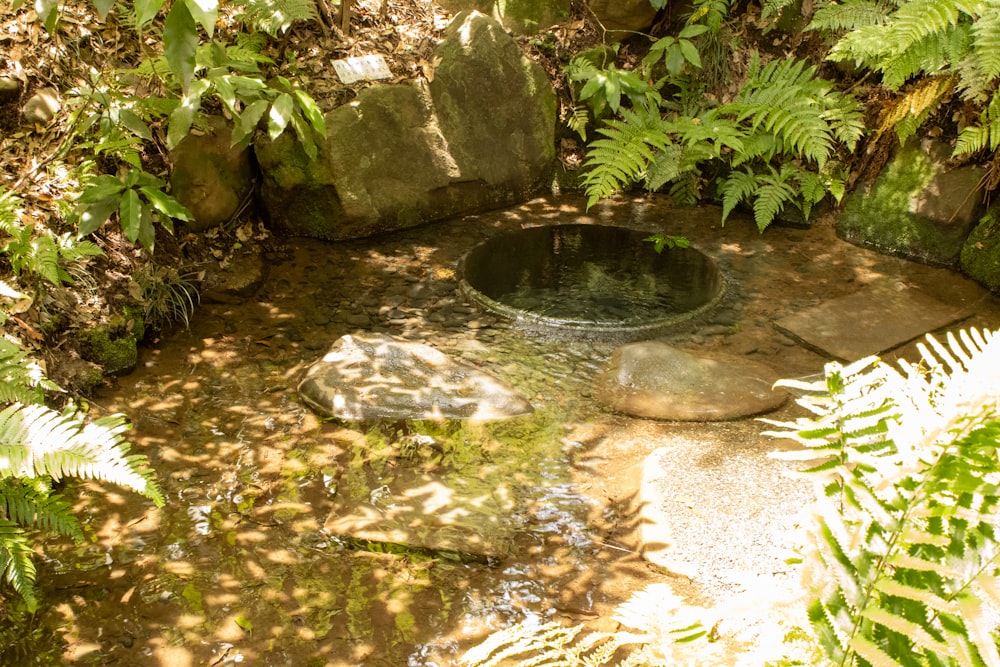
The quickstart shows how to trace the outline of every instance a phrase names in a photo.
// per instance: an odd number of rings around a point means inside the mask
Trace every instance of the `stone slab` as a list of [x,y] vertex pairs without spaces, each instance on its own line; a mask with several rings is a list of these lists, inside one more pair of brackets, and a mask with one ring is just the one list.
[[808,347],[837,360],[850,362],[872,355],[878,355],[905,344],[929,332],[942,328],[969,317],[972,313],[964,307],[939,301],[917,288],[909,287],[898,289],[893,285],[876,283],[868,286],[853,294],[835,299],[791,315],[775,322],[777,328],[797,339]]
[[404,471],[360,499],[348,496],[340,499],[325,521],[324,528],[332,535],[366,541],[410,546],[435,552],[452,552],[464,559],[469,557],[473,560],[503,558],[509,553],[514,527],[509,519],[514,509],[514,499],[508,488],[495,479],[483,480],[454,475],[445,477],[413,471]]

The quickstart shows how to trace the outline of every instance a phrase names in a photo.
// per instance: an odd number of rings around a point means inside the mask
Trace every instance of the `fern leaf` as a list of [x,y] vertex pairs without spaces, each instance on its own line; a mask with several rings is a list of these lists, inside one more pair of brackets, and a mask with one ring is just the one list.
[[955,0],[912,0],[902,5],[894,14],[889,35],[893,48],[898,51],[903,51],[932,35],[945,32],[957,23],[959,18],[959,11]]
[[851,649],[873,667],[903,667],[902,665],[887,654],[878,646],[862,635],[855,635],[851,640],[849,645]]
[[[950,91],[952,81],[950,77],[926,77],[920,80],[904,95],[883,105],[879,123],[875,133],[876,139],[889,129],[896,129],[901,142],[905,141],[906,137],[913,134],[926,117],[937,108],[945,95]],[[897,127],[907,119],[912,119],[912,125],[905,128]]]
[[44,406],[14,404],[0,411],[0,478],[49,476],[57,480],[65,476],[108,481],[133,490],[162,506],[163,498],[143,458],[128,457],[129,444],[120,435],[126,424],[119,415],[87,423],[71,408],[61,414]]
[[888,2],[869,0],[856,0],[851,2],[835,3],[829,3],[816,10],[811,21],[805,29],[828,32],[836,32],[853,30],[866,26],[877,26],[885,24],[890,12],[890,6]]
[[580,136],[583,141],[586,141],[587,129],[589,122],[589,112],[587,106],[578,104],[572,108],[569,115],[566,120],[567,127],[574,131]]
[[761,184],[754,194],[754,216],[758,229],[762,232],[773,220],[785,204],[792,201],[796,194],[795,190],[787,181],[787,171],[783,170],[779,173],[774,173],[772,169],[772,177],[764,176]]
[[238,4],[244,8],[245,20],[258,29],[272,36],[288,30],[295,21],[314,21],[317,16],[316,6],[312,0],[241,0]]
[[909,638],[919,647],[945,656],[950,652],[947,645],[931,636],[924,627],[908,619],[904,618],[881,607],[872,607],[863,611],[861,616],[892,631]]
[[759,184],[759,176],[750,170],[732,172],[720,188],[723,195],[723,204],[722,219],[723,225],[729,215],[739,203],[748,199],[756,190]]
[[985,80],[991,80],[1000,75],[1000,6],[995,2],[991,2],[988,10],[982,13],[972,27],[973,44],[972,50],[976,63],[976,68]]
[[671,143],[656,110],[639,112],[622,108],[623,121],[611,120],[597,131],[606,138],[591,142],[585,166],[590,168],[583,180],[588,196],[588,208],[601,199],[641,178],[645,173],[647,166],[654,156],[653,150],[665,151]]
[[57,494],[52,494],[48,491],[43,491],[26,484],[22,484],[15,480],[0,480],[0,513],[19,526],[43,530],[70,537],[78,541],[84,539],[78,520],[72,512],[72,506]]
[[684,152],[682,146],[672,145],[663,150],[657,151],[647,168],[645,188],[650,191],[657,191],[665,184],[678,178],[682,173],[682,161]]
[[17,593],[24,599],[30,610],[34,610],[37,606],[37,599],[34,593],[34,584],[36,571],[31,557],[33,553],[27,538],[22,528],[9,520],[0,517],[0,578],[6,579]]

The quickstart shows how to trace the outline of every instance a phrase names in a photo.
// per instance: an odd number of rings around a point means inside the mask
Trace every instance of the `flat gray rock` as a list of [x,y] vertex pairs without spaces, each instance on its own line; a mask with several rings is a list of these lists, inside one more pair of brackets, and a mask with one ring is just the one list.
[[841,361],[850,362],[891,350],[930,332],[969,317],[971,312],[962,306],[944,303],[915,288],[898,288],[890,284],[872,284],[853,294],[832,300],[781,319],[775,323],[776,327],[822,354]]
[[698,356],[657,341],[645,341],[622,346],[616,350],[594,382],[595,398],[616,411],[638,417],[686,421],[710,421],[734,419],[770,411],[780,406],[786,399],[785,392],[771,388],[778,378],[769,367],[753,361],[729,355]]
[[470,365],[454,360],[430,346],[373,333],[342,336],[325,356],[309,368],[298,388],[299,395],[312,408],[322,415],[350,420],[391,419],[397,420],[450,419],[495,420],[533,413],[533,409],[529,402],[509,385]]

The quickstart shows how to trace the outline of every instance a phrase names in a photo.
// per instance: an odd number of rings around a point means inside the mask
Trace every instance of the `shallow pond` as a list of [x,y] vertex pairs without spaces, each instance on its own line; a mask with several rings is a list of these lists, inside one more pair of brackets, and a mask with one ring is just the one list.
[[[203,304],[188,331],[178,331],[143,353],[140,368],[94,398],[92,410],[125,412],[135,424],[132,440],[152,461],[168,501],[161,511],[113,488],[89,484],[80,491],[89,541],[78,548],[51,547],[39,574],[47,610],[38,617],[53,663],[182,666],[203,665],[450,665],[491,630],[525,618],[558,618],[608,629],[611,608],[647,582],[671,580],[693,599],[735,584],[720,556],[743,549],[760,518],[735,526],[712,504],[731,464],[753,472],[767,449],[756,423],[664,424],[615,416],[592,402],[588,383],[613,344],[531,337],[472,307],[459,290],[455,272],[462,254],[488,236],[526,224],[553,222],[610,222],[686,236],[721,263],[731,291],[715,311],[669,338],[688,347],[713,347],[768,360],[786,377],[820,372],[824,359],[773,332],[775,317],[850,290],[874,276],[898,276],[942,287],[935,272],[834,242],[830,229],[757,231],[752,222],[736,219],[720,229],[717,209],[676,213],[655,199],[583,209],[581,200],[535,201],[514,209],[442,223],[367,241],[334,244],[287,239],[265,257],[271,274],[259,293],[242,304]],[[484,369],[520,389],[537,408],[534,415],[489,424],[425,423],[363,425],[320,420],[300,404],[294,389],[303,371],[340,336],[360,329],[417,339]],[[484,531],[496,549],[491,557],[458,548],[444,551],[335,534],[324,526],[337,507],[391,504],[409,479],[429,476],[464,487],[464,501],[497,520]],[[684,460],[675,491],[678,502],[692,509],[690,558],[703,564],[704,580],[678,582],[636,555],[636,477],[643,458],[655,448],[672,441]],[[761,468],[763,479],[741,482],[739,505],[749,507],[775,501],[774,468]],[[973,299],[982,293],[961,282]]]

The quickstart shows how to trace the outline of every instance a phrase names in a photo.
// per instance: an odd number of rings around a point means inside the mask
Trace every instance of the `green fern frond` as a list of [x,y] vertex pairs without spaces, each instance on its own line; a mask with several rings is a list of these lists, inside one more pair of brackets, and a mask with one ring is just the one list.
[[892,8],[891,4],[883,1],[865,0],[849,0],[844,2],[830,2],[817,9],[806,29],[827,32],[851,31],[866,26],[877,26],[885,23]]
[[[849,96],[836,92],[828,82],[815,77],[815,68],[806,66],[805,61],[789,60],[773,61],[762,67],[756,53],[751,62],[747,82],[732,103],[719,108],[720,113],[730,114],[741,122],[748,121],[752,133],[766,133],[773,137],[773,155],[784,154],[810,159],[821,167],[831,155],[836,141],[846,141],[852,148],[863,131],[862,118],[856,102]],[[764,145],[760,141],[744,140],[745,145],[758,148]],[[763,153],[761,157],[772,157]]]
[[654,150],[666,150],[671,142],[656,111],[638,111],[621,108],[623,120],[609,120],[606,125],[597,131],[606,138],[591,142],[585,166],[590,168],[583,180],[588,197],[588,208],[601,199],[643,177],[649,163],[654,158]]
[[980,114],[979,124],[963,128],[959,135],[954,152],[955,156],[974,153],[983,150],[996,151],[1000,146],[1000,89],[993,94],[989,103]]
[[791,436],[810,449],[799,458],[825,456],[829,464],[812,467],[833,502],[817,502],[819,516],[806,560],[817,595],[808,610],[813,631],[829,657],[841,663],[895,664],[903,656],[913,664],[996,664],[1000,659],[985,610],[1000,594],[1000,545],[997,541],[1000,463],[995,456],[1000,427],[1000,335],[972,330],[948,335],[945,344],[930,336],[919,346],[921,363],[900,362],[898,370],[871,357],[846,367],[829,363],[824,383],[778,383],[811,390],[798,401],[817,416],[787,424],[771,435]]
[[10,403],[17,402],[31,404],[43,403],[45,390],[59,391],[60,389],[56,384],[47,379],[40,366],[30,356],[28,352],[7,340],[0,337],[0,403]]
[[0,517],[0,578],[5,579],[24,600],[31,611],[38,606],[34,590],[34,583],[36,571],[32,558],[33,553],[28,538],[23,529],[13,522]]
[[13,234],[15,229],[21,227],[18,223],[19,212],[23,204],[23,200],[14,193],[7,190],[4,186],[0,186],[0,230],[8,234]]
[[295,21],[311,21],[316,19],[317,15],[315,3],[311,0],[239,0],[236,4],[243,7],[245,20],[257,29],[275,37],[280,32],[285,32]]
[[946,32],[958,23],[960,14],[958,3],[954,0],[912,0],[902,4],[892,17],[888,38],[893,49],[898,52],[906,51],[918,43],[924,42],[929,37]]
[[128,455],[130,444],[120,435],[127,427],[124,417],[117,415],[87,422],[71,407],[61,414],[44,406],[14,404],[0,411],[0,478],[48,476],[56,480],[67,476],[108,481],[133,490],[162,506],[163,498],[143,457]]
[[589,111],[587,106],[578,104],[573,107],[566,119],[566,124],[568,128],[574,131],[580,136],[583,141],[586,141],[587,127],[590,121]]
[[760,182],[759,176],[751,170],[745,170],[732,172],[721,186],[720,190],[723,196],[722,222],[725,223],[729,215],[740,203],[749,199],[759,186]]
[[994,1],[987,3],[990,9],[982,13],[972,27],[973,44],[972,48],[976,63],[976,68],[981,74],[984,80],[991,80],[1000,75],[1000,3]]
[[758,228],[761,232],[768,227],[786,203],[792,202],[797,193],[795,188],[790,184],[786,171],[784,169],[776,173],[772,171],[771,177],[764,177],[754,196],[754,217]]
[[656,151],[647,168],[645,176],[645,188],[650,191],[656,191],[665,184],[678,178],[683,172],[682,165],[684,153],[683,147],[671,144],[666,149]]
[[0,480],[0,514],[23,528],[39,529],[78,540],[83,540],[83,534],[78,520],[72,512],[72,506],[57,494],[52,494],[50,489],[40,484],[32,484],[32,480],[8,479]]
[[671,199],[679,206],[694,206],[701,200],[704,183],[700,171],[696,170],[684,172],[674,181],[668,192]]

